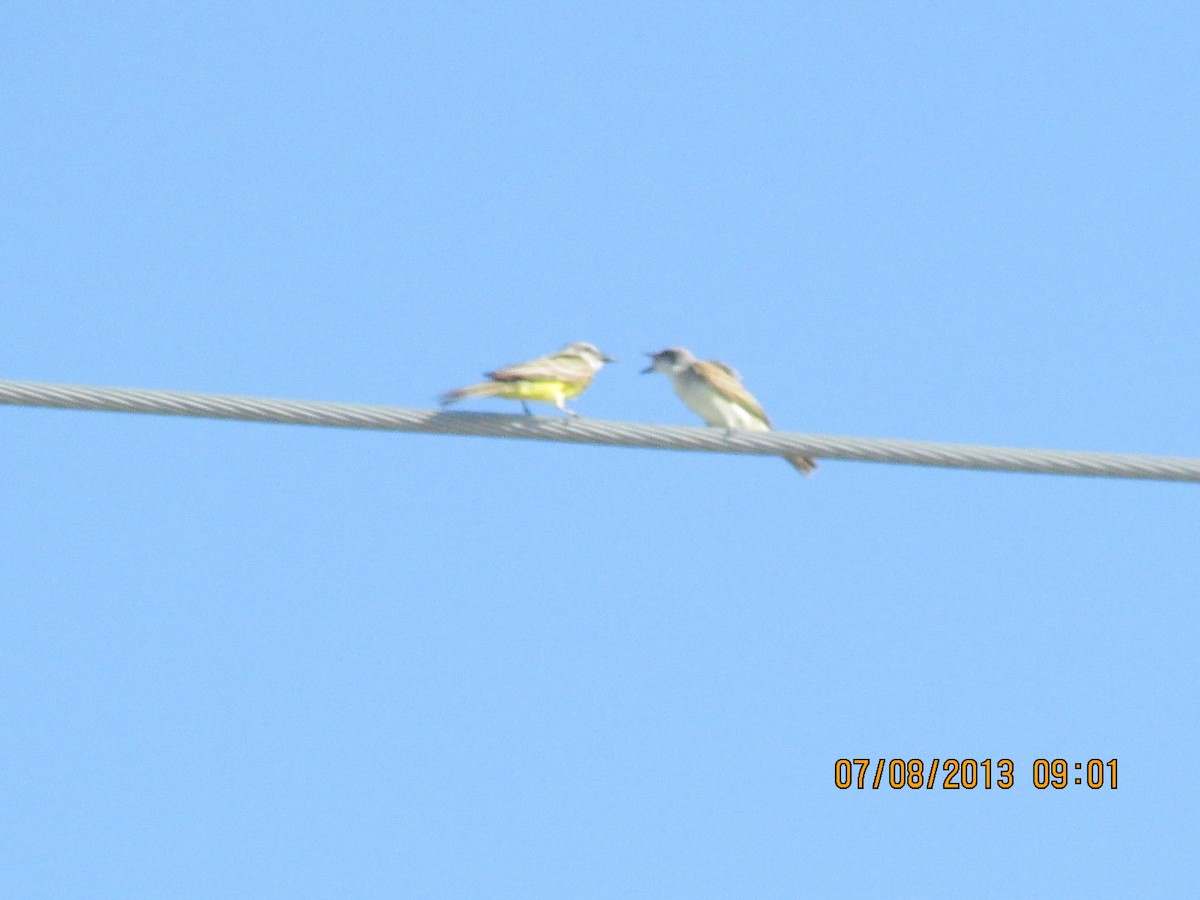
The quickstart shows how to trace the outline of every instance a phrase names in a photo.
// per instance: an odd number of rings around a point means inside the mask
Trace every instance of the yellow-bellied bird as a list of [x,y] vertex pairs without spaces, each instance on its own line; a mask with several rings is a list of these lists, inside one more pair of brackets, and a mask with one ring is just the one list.
[[578,416],[576,412],[566,407],[565,401],[579,394],[590,385],[596,373],[607,363],[615,360],[590,343],[574,341],[552,354],[516,364],[485,374],[489,381],[449,391],[441,396],[440,403],[445,405],[469,398],[496,397],[519,400],[526,413],[531,413],[525,401],[531,400],[551,404],[567,415]]

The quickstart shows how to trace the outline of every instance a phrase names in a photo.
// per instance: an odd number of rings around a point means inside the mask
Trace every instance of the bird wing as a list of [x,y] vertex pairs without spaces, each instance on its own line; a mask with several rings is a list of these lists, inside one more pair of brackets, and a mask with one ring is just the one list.
[[736,380],[740,382],[741,378],[740,373],[734,368],[728,364],[718,360],[709,360],[708,363],[719,367],[725,371]]
[[576,354],[553,354],[512,365],[486,374],[490,378],[496,381],[559,381],[569,384],[588,383],[595,373],[586,360]]
[[697,361],[692,368],[724,398],[740,406],[752,415],[762,420],[769,427],[770,423],[766,414],[755,398],[742,386],[735,371],[726,364],[714,361]]

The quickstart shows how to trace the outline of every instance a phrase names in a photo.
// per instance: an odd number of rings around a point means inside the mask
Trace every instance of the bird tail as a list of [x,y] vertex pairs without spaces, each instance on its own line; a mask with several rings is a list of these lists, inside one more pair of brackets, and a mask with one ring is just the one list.
[[784,459],[804,475],[810,475],[817,467],[816,461],[807,457],[796,455],[791,456],[785,456]]
[[448,405],[463,399],[500,396],[507,386],[501,382],[489,381],[449,391],[441,395],[439,399],[441,405]]

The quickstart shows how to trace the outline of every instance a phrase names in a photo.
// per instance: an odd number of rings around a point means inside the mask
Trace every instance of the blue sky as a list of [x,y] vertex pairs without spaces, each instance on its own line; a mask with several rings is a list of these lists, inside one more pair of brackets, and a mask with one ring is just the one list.
[[[806,480],[778,460],[5,408],[0,561],[0,894],[24,897],[747,897],[1189,895],[1198,878],[1197,490],[1191,486],[828,462]],[[489,369],[586,339],[619,358],[574,405],[587,416],[647,422],[694,423],[661,377],[640,377],[641,353],[675,343],[734,364],[781,429],[1053,448],[1198,455],[1199,15],[1193,4],[289,4],[244,3],[7,5],[0,13],[0,377],[419,406]],[[1014,759],[1016,786],[1009,791],[838,791],[832,780],[840,757]],[[1033,788],[1036,758],[1119,759],[1118,790]]]

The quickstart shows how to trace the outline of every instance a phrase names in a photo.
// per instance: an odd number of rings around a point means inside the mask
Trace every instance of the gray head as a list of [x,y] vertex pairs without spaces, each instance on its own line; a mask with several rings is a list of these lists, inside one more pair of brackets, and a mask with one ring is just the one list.
[[655,353],[647,353],[651,360],[650,366],[642,370],[642,373],[659,372],[670,376],[680,373],[697,361],[695,356],[686,348],[678,347],[671,347]]
[[563,347],[556,355],[568,355],[580,357],[590,365],[594,371],[599,371],[605,363],[616,361],[613,357],[609,356],[598,349],[595,345],[585,342],[572,342]]

